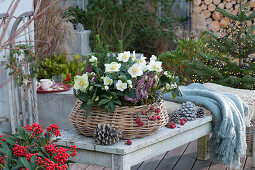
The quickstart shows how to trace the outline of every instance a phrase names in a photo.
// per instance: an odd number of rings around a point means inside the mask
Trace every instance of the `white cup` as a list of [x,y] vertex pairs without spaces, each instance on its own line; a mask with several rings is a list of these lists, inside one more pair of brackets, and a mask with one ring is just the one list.
[[40,81],[40,85],[42,90],[48,90],[53,84],[53,82],[49,79],[41,79]]

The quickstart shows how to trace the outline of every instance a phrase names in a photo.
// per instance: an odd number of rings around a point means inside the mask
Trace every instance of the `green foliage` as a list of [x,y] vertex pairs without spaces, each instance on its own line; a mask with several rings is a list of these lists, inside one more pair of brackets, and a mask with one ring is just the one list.
[[[79,71],[83,72],[85,70],[84,65],[85,64],[80,61],[81,58],[78,53],[74,58],[73,61],[67,61],[65,55],[55,55],[50,58],[46,58],[39,62],[39,66],[38,79],[51,79],[53,75],[63,75],[64,79],[66,79],[65,83],[68,84],[73,84],[74,80],[74,76],[78,74]],[[69,76],[70,78],[69,82],[68,80],[67,82]]]
[[165,65],[165,69],[169,69],[170,70],[176,75],[180,78],[180,83],[185,85],[191,83],[190,74],[190,73],[186,71],[187,67],[189,67],[187,64],[200,59],[205,56],[217,55],[221,55],[218,53],[212,53],[207,50],[204,46],[205,37],[201,37],[201,38],[197,40],[185,39],[179,40],[176,42],[177,46],[178,47],[174,50],[165,52],[159,56],[159,60],[161,60]]
[[[33,79],[36,75],[38,71],[36,57],[34,53],[31,45],[23,44],[15,46],[15,50],[11,50],[10,59],[10,61],[8,65],[7,63],[6,69],[10,69],[10,71],[9,75],[14,75],[15,86],[20,86],[25,83],[23,82],[25,81],[29,81]],[[19,73],[18,74],[16,77],[15,74]]]
[[250,61],[249,64],[250,68],[244,69],[240,68],[235,62],[231,61],[228,57],[224,57],[218,58],[219,57],[215,57],[213,58],[205,58],[204,57],[202,61],[193,61],[192,63],[188,63],[189,68],[188,66],[185,72],[189,72],[191,75],[190,79],[194,82],[200,83],[211,82],[218,84],[235,88],[248,89],[254,90],[255,88],[255,61]]
[[[96,35],[100,35],[102,42],[109,45],[111,51],[118,52],[118,42],[120,39],[123,43],[123,49],[135,49],[140,52],[148,54],[157,54],[163,40],[167,47],[169,43],[173,38],[173,23],[184,19],[182,18],[175,18],[172,14],[172,8],[176,1],[174,0],[152,0],[148,1],[134,0],[88,0],[87,13],[77,8],[71,8],[67,13],[75,18],[75,21],[70,20],[77,25],[77,21],[83,24],[86,29],[92,30],[90,38],[90,43],[93,49],[96,45]],[[185,0],[190,1],[192,0]]]
[[252,32],[253,32],[254,26],[251,26],[247,27],[246,23],[244,22],[253,20],[255,17],[255,12],[254,12],[249,15],[248,14],[248,3],[244,4],[243,5],[242,0],[241,0],[240,5],[240,10],[239,8],[240,13],[236,16],[230,13],[223,9],[217,8],[216,10],[221,13],[226,17],[230,18],[230,19],[236,23],[233,24],[228,26],[231,30],[232,31],[224,36],[223,35],[219,37],[212,33],[213,32],[208,31],[204,32],[209,36],[207,43],[208,43],[208,48],[212,49],[234,58],[239,58],[239,65],[242,66],[242,61],[247,58],[250,54],[254,54],[255,52],[255,45],[254,47],[255,39],[254,41],[255,37]]
[[77,28],[77,24],[80,23],[85,26],[85,20],[86,22],[85,16],[86,18],[85,11],[81,9],[77,6],[75,7],[71,7],[65,12],[64,17],[66,17],[70,18],[69,21],[74,25],[75,29]]

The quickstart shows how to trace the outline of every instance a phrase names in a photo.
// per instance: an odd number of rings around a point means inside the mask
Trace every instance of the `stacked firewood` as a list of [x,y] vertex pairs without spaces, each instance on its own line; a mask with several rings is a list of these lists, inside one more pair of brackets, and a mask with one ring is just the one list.
[[[203,18],[204,22],[206,23],[207,29],[212,31],[215,32],[224,32],[224,31],[230,23],[231,22],[229,18],[225,17],[220,13],[216,11],[216,7],[222,8],[231,13],[234,15],[237,15],[239,11],[240,4],[240,0],[194,0],[193,9],[193,17],[199,17]],[[243,0],[243,2],[248,3],[249,3],[248,10],[249,11],[248,15],[255,11],[255,0]],[[246,23],[248,26],[255,25],[255,20],[253,21],[247,21],[247,23]],[[193,28],[197,26],[194,25],[194,26],[192,25]],[[198,23],[194,23],[192,24],[196,24]]]

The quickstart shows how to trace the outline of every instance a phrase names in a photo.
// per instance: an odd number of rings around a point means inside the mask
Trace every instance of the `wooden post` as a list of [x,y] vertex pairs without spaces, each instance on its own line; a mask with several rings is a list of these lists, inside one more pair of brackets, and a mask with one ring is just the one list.
[[205,135],[207,136],[204,136],[198,139],[197,144],[197,159],[200,160],[208,160],[210,158],[209,155],[209,135]]
[[255,132],[253,132],[253,136],[252,139],[253,137],[252,150],[252,167],[255,167]]

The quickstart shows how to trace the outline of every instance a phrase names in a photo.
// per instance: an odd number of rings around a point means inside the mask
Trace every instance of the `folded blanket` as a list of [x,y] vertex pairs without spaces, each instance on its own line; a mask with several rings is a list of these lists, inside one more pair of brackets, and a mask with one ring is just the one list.
[[167,93],[163,95],[163,99],[181,103],[186,101],[190,101],[197,105],[202,106],[210,110],[213,115],[215,120],[211,139],[210,140],[210,156],[213,161],[217,161],[222,162],[226,165],[231,167],[238,168],[240,167],[240,157],[245,156],[247,147],[246,142],[246,126],[250,124],[248,116],[248,107],[237,95],[229,93],[222,93],[213,91],[201,84],[195,83],[188,86],[181,86],[180,88],[183,94],[182,97],[178,97],[173,100],[171,93]]

